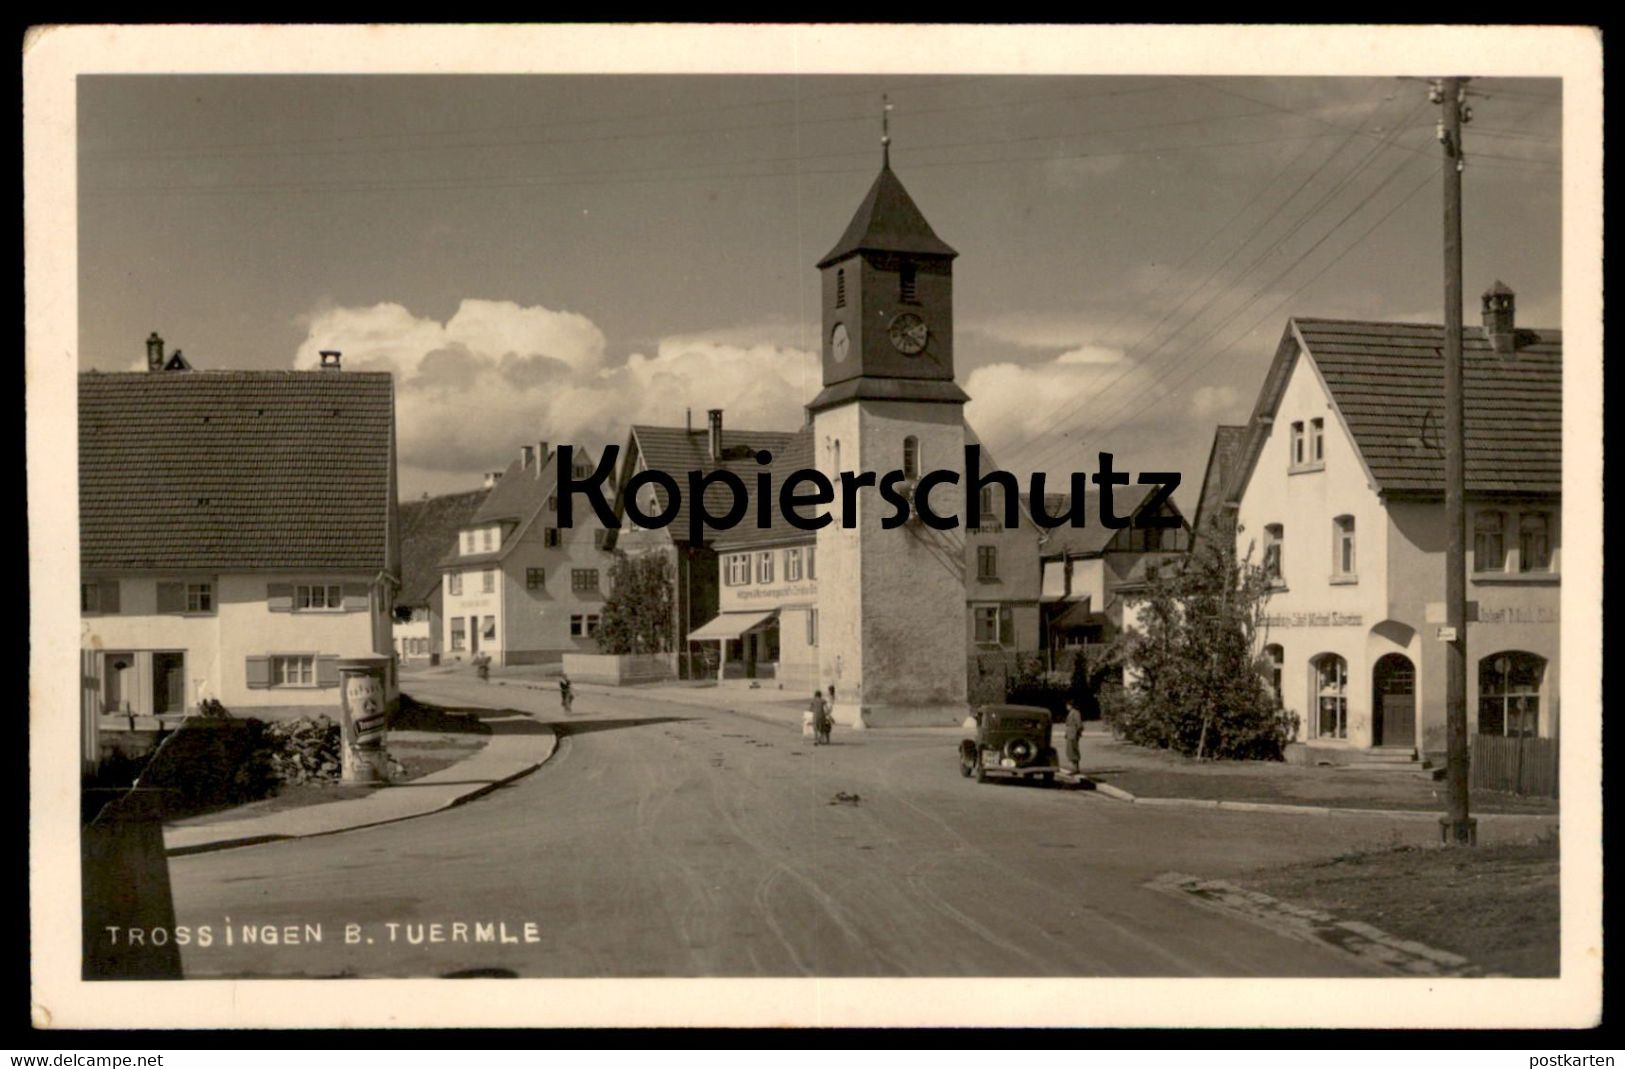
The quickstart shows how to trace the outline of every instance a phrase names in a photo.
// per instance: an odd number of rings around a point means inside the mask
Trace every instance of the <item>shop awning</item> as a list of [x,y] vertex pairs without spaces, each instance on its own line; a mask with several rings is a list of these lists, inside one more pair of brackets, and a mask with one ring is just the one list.
[[724,612],[689,634],[688,641],[713,641],[737,639],[747,632],[772,620],[777,616],[778,609],[763,611],[735,612]]

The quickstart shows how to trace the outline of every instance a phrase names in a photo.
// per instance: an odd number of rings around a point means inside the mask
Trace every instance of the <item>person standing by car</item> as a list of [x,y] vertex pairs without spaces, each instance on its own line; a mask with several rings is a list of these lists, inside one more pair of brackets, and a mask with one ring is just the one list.
[[1068,700],[1065,724],[1065,734],[1066,756],[1071,772],[1076,773],[1080,771],[1081,758],[1080,751],[1080,738],[1083,727],[1084,715],[1075,700]]

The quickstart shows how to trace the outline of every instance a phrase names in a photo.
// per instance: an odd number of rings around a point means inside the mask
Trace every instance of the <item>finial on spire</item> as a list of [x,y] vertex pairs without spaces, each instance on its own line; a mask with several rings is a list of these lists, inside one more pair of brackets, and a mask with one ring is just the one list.
[[883,93],[882,130],[883,164],[889,167],[889,147],[891,139],[889,133],[889,115],[892,109],[888,95]]

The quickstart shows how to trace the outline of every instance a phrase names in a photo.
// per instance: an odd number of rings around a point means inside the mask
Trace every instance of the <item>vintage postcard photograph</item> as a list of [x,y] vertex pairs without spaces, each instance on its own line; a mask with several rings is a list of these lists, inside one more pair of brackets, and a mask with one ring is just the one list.
[[41,27],[25,44],[34,1022],[45,1028],[686,1025],[1585,1027],[1601,1014],[1601,49],[1587,28],[765,27]]

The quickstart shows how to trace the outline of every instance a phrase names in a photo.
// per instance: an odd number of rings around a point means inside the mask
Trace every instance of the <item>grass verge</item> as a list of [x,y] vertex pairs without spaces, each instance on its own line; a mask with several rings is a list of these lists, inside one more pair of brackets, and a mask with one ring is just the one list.
[[1240,882],[1289,903],[1322,909],[1341,919],[1363,921],[1389,933],[1461,955],[1490,971],[1517,977],[1556,977],[1559,973],[1560,947],[1559,848],[1555,833],[1532,840],[1476,847],[1412,846],[1348,853],[1329,860],[1258,871]]

